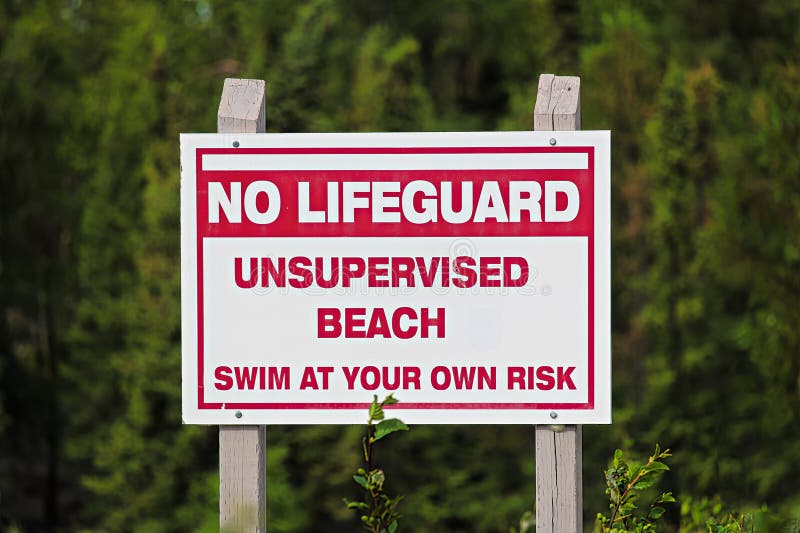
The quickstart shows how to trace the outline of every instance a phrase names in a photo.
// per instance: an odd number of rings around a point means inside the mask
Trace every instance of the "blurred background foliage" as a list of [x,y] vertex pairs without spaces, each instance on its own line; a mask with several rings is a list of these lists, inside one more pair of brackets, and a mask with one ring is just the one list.
[[[224,77],[262,78],[267,81],[268,129],[272,132],[531,129],[538,74],[545,72],[582,76],[583,128],[613,130],[613,301],[614,425],[584,427],[584,494],[587,524],[604,505],[602,470],[615,447],[644,453],[657,441],[675,451],[666,483],[680,501],[721,501],[740,509],[762,506],[788,518],[800,516],[800,23],[798,0],[698,2],[694,0],[590,0],[418,1],[331,0],[248,2],[212,0],[3,0],[0,8],[0,529],[35,531],[215,531],[217,527],[217,428],[180,425],[179,190],[178,133],[212,131]],[[381,458],[394,492],[403,493],[404,531],[507,531],[535,501],[532,427],[418,427],[389,441]],[[358,497],[349,475],[359,463],[359,427],[269,427],[269,522],[271,531],[351,531],[358,527],[340,499]],[[665,520],[677,528],[681,514],[673,509]]]

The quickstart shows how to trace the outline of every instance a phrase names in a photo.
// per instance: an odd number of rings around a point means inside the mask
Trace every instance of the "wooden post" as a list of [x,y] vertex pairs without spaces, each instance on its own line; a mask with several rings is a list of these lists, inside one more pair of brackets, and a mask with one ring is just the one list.
[[[581,426],[539,426],[535,429],[536,455],[536,533],[578,533],[583,530],[582,511],[582,435]],[[580,130],[580,78],[542,73],[539,79],[538,90],[534,113],[534,129],[538,131]]]
[[[244,426],[219,426],[220,520],[220,531],[236,533],[266,533],[266,452],[266,426]],[[218,111],[218,133],[262,133],[266,132],[265,85],[264,80],[226,79],[223,90]]]

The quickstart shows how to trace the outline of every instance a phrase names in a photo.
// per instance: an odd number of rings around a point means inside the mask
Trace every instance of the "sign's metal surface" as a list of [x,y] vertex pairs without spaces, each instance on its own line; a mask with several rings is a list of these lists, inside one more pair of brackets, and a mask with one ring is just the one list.
[[356,134],[189,134],[181,135],[183,414],[186,424],[361,423],[372,395],[393,392],[401,401],[392,414],[410,423],[476,423],[575,424],[610,423],[610,133],[601,131],[539,132]]

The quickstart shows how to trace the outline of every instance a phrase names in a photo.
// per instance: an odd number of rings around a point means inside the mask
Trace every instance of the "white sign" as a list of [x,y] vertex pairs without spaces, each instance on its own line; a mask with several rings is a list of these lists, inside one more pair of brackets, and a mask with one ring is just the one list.
[[448,423],[581,424],[610,422],[610,133],[603,131],[543,132],[351,134],[182,134],[181,161],[183,414],[185,423],[226,424],[362,423],[373,393],[381,397],[391,392],[401,400],[391,413],[409,423]]

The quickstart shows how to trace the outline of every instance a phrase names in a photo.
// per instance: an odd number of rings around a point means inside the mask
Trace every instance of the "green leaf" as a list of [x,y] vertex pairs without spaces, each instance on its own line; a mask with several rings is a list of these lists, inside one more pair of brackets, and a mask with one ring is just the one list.
[[670,491],[665,493],[662,493],[659,497],[655,502],[656,504],[661,503],[672,503],[676,502],[676,500]]
[[400,402],[397,399],[393,397],[393,394],[389,394],[381,403],[382,406],[394,405]]
[[637,509],[636,505],[633,501],[629,501],[627,497],[626,500],[620,507],[620,515],[625,516],[630,514]]
[[375,441],[379,440],[397,431],[408,431],[409,427],[399,419],[388,419],[382,421],[376,426],[374,436]]
[[648,465],[647,468],[648,472],[655,472],[668,471],[669,467],[665,464],[658,461],[654,461]]
[[363,488],[366,489],[367,487],[367,482],[365,477],[360,475],[353,475],[353,478],[355,482]]
[[665,509],[664,508],[659,506],[656,506],[651,508],[648,514],[648,518],[652,520],[657,520],[665,513]]
[[391,522],[388,527],[388,533],[395,533],[398,527],[398,523],[397,520],[395,520]]
[[655,482],[656,481],[643,480],[645,481],[640,481],[636,483],[633,487],[634,489],[639,490],[643,490],[648,488],[652,486]]
[[377,400],[377,396],[375,396],[370,406],[369,411],[369,415],[370,423],[375,420],[383,420],[384,414],[381,404]]
[[357,509],[368,510],[369,508],[370,507],[366,504],[367,503],[354,501],[355,502],[348,502],[347,504],[347,508],[350,509]]

